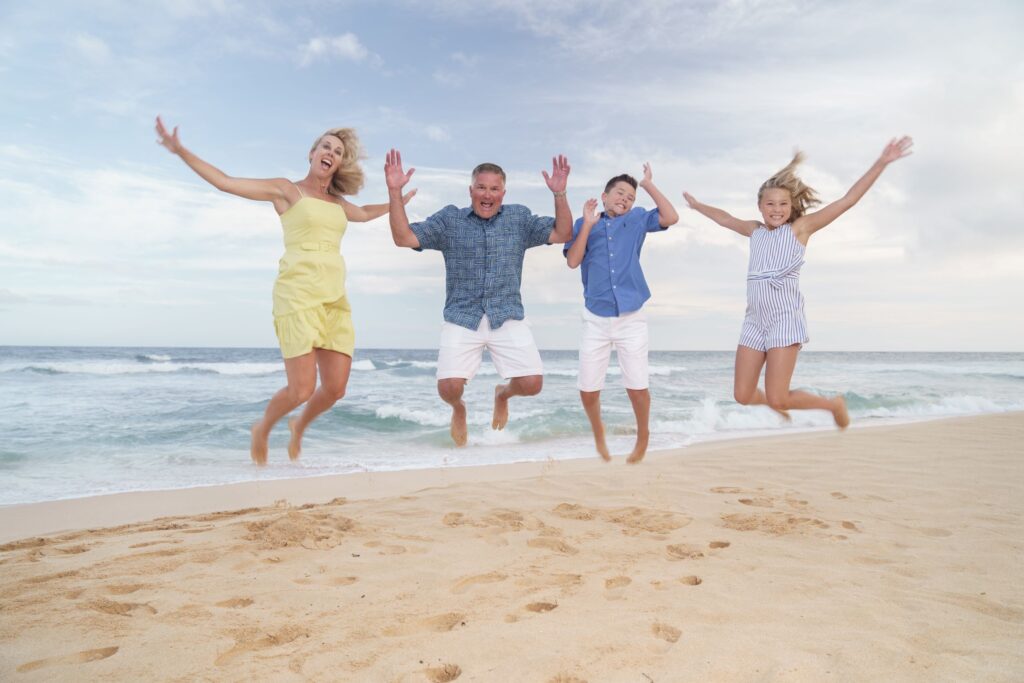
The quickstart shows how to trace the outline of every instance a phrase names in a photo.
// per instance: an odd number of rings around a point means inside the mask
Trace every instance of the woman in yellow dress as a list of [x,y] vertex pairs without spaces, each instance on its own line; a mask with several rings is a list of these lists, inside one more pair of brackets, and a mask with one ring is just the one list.
[[[300,457],[302,435],[310,423],[344,395],[351,368],[355,337],[345,287],[345,264],[340,253],[340,243],[348,222],[365,222],[388,213],[388,203],[356,206],[343,197],[356,194],[364,183],[359,142],[352,128],[335,128],[327,131],[316,140],[309,152],[309,170],[305,178],[295,183],[285,178],[251,179],[231,177],[193,154],[180,143],[177,126],[170,133],[157,116],[158,143],[181,158],[198,175],[219,190],[245,198],[271,202],[282,220],[285,247],[273,293],[273,320],[285,363],[287,385],[272,397],[261,420],[251,427],[251,457],[257,465],[266,465],[269,434],[276,421],[303,403],[307,403],[301,415],[288,421],[291,434],[288,450],[291,460]],[[402,197],[407,204],[415,190]]]

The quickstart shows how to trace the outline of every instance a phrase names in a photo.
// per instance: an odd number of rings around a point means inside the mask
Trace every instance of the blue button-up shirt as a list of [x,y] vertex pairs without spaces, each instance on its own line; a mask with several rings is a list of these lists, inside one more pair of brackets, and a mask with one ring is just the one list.
[[[590,231],[584,257],[581,263],[581,270],[586,308],[595,315],[613,317],[640,309],[651,296],[638,259],[647,233],[665,229],[659,225],[659,213],[657,209],[647,210],[635,206],[626,214],[613,218],[604,213]],[[566,243],[563,254],[567,254],[582,227],[583,219],[579,218],[574,224],[572,239]]]
[[423,221],[410,225],[422,249],[440,250],[443,254],[446,267],[446,301],[444,311],[445,321],[473,330],[478,328],[482,318],[486,313],[491,329],[497,329],[508,319],[522,320],[525,316],[520,293],[523,261],[526,249],[548,243],[554,224],[554,218],[533,215],[527,207],[520,205],[502,205],[496,215],[489,219],[482,219],[469,208],[458,208],[451,204]]

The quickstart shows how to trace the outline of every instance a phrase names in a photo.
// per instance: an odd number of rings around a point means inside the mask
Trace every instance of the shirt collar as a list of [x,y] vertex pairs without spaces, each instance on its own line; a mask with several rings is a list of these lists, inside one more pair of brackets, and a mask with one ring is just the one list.
[[464,208],[460,210],[462,217],[467,218],[471,215],[482,221],[487,221],[492,220],[498,216],[504,211],[505,206],[503,203],[498,209],[494,216],[489,219],[485,219],[475,214],[473,210],[472,206]]

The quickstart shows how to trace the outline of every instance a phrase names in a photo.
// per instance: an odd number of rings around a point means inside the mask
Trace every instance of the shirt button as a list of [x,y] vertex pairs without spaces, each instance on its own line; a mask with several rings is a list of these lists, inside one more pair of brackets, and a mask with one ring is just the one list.
[[611,273],[613,273],[616,271],[613,269],[612,268]]

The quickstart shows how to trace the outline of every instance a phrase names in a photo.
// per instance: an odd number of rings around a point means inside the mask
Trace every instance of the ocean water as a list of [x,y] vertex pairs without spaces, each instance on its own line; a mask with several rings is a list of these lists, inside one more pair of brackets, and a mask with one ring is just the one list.
[[[267,400],[286,381],[278,349],[37,347],[0,347],[0,505],[130,491],[178,488],[261,479],[290,478],[340,473],[594,457],[589,427],[575,390],[576,352],[544,351],[545,387],[538,397],[512,399],[510,425],[501,433],[490,430],[493,385],[500,381],[488,360],[466,390],[470,427],[469,448],[453,449],[448,434],[449,408],[435,395],[435,350],[358,350],[346,398],[309,427],[300,463],[289,463],[286,452],[287,430],[283,421],[271,437],[270,466],[257,469],[248,459],[249,426],[260,417]],[[826,394],[845,393],[856,426],[1024,409],[1024,353],[838,353],[802,352],[792,386]],[[732,399],[733,352],[651,352],[652,449],[679,447],[707,440],[832,428],[831,416],[823,412],[794,412],[792,424],[783,424],[769,409],[738,406]],[[634,420],[613,359],[602,400],[612,454],[627,455],[633,444]]]

